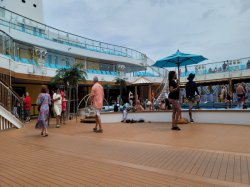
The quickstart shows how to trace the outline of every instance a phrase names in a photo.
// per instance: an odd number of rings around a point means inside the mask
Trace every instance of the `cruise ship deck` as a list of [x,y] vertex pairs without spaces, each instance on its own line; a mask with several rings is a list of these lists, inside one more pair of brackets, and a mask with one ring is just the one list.
[[18,130],[12,129],[0,133],[0,147],[1,151],[0,158],[0,186],[179,186],[248,186],[250,183],[250,145],[249,136],[250,130],[248,126],[212,124],[201,124],[199,123],[180,125],[182,130],[178,132],[170,130],[171,126],[169,123],[140,123],[130,124],[124,123],[108,124],[104,124],[104,133],[102,134],[92,132],[93,124],[82,124],[78,121],[74,120],[69,121],[59,129],[55,128],[53,119],[49,129],[49,137],[44,137],[40,136],[40,131],[34,128],[35,121],[33,121],[24,128]]

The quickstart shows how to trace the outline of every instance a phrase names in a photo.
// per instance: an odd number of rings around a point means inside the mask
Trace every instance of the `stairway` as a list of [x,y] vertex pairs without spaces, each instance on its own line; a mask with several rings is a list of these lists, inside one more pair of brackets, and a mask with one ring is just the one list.
[[163,99],[164,101],[165,97],[166,99],[169,92],[169,90],[168,79],[167,74],[166,72],[163,80],[160,86],[157,90],[159,91],[159,93],[154,103],[155,104],[159,104]]
[[22,123],[23,115],[22,109],[23,107],[23,102],[21,98],[1,79],[0,80],[0,91],[1,89],[0,96],[0,131],[8,129],[15,127],[17,128],[21,128],[25,125]]
[[155,61],[154,61],[148,57],[147,56],[146,63],[145,65],[148,67],[155,73],[160,77],[163,77],[164,75],[163,76],[164,72],[165,71],[160,71],[158,67],[155,67],[151,65],[155,63]]
[[0,105],[0,131],[12,128],[19,128],[23,127],[23,123],[10,112]]

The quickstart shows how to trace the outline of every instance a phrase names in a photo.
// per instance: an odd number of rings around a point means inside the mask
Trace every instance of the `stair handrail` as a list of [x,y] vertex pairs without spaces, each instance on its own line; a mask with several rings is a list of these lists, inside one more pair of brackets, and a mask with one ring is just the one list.
[[[166,89],[167,91],[168,83],[168,79],[167,72],[163,79],[160,86],[156,89],[156,93],[159,92],[159,93],[156,98],[154,104],[157,103],[162,94]],[[159,91],[160,89],[160,93]]]
[[145,58],[147,58],[146,62],[146,66],[150,68],[152,71],[157,73],[160,77],[163,76],[162,72],[161,72],[157,69],[158,68],[151,65],[155,63],[155,61],[148,57]]
[[[11,97],[11,98],[10,102],[8,99],[4,101],[3,101],[4,99],[1,94],[0,100],[0,103],[4,108],[10,112],[17,118],[21,121],[23,121],[23,100],[19,97],[17,93],[14,92],[11,87],[7,86],[5,82],[4,84],[4,81],[0,80],[0,86],[6,90],[7,92],[7,97]],[[3,92],[0,93],[2,94]],[[9,101],[10,103],[7,102]]]
[[[84,96],[80,101],[77,107],[78,107],[78,112],[79,110],[79,108],[83,101],[84,101],[84,107],[88,107],[89,100],[91,96],[91,94],[88,94]],[[104,101],[107,105],[108,103],[108,102],[104,97]]]

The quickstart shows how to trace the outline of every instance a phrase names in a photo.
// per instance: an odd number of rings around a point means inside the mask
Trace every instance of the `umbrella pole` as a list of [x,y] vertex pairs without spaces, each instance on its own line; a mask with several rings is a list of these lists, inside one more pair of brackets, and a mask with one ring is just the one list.
[[180,73],[181,75],[180,69],[180,65],[178,65],[178,82],[180,85]]
[[[180,66],[178,63],[178,81],[179,87],[180,85],[180,74],[181,74],[180,70]],[[179,101],[181,105],[181,93],[179,90]],[[182,117],[182,115],[180,111],[180,120]],[[180,91],[180,87],[179,88]]]

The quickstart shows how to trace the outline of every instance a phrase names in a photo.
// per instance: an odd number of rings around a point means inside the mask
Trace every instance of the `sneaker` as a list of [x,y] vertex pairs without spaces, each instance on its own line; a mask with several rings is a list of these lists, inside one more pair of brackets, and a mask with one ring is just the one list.
[[194,120],[192,119],[190,119],[190,123],[194,123]]
[[56,125],[56,128],[59,128],[60,126],[61,125]]
[[174,126],[173,128],[172,126],[172,130],[177,130],[177,131],[181,130],[178,126]]
[[95,132],[99,133],[103,133],[103,129],[100,129]]
[[93,128],[93,131],[96,132],[97,130],[97,128]]

